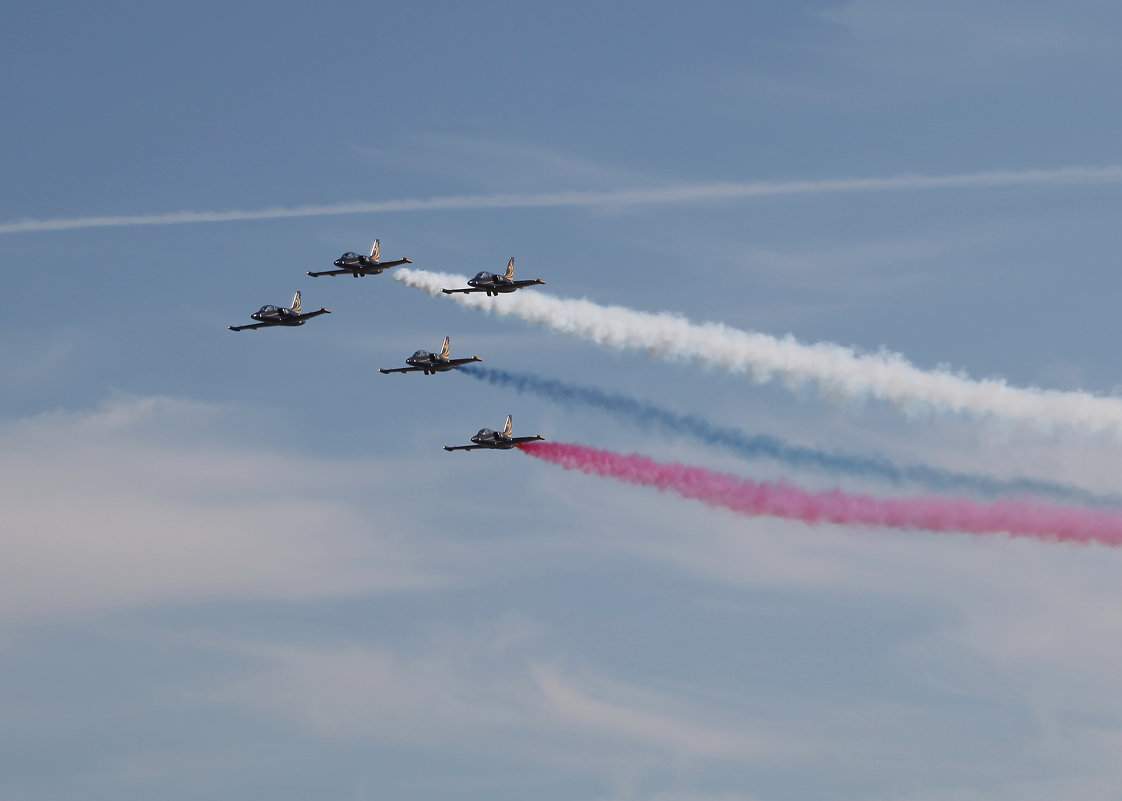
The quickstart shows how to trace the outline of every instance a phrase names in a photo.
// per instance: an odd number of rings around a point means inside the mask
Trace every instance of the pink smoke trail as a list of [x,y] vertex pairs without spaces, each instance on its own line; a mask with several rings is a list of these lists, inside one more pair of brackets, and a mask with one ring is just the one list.
[[1085,543],[1096,542],[1113,546],[1122,545],[1122,514],[1079,509],[1024,500],[977,501],[933,496],[916,496],[908,498],[878,498],[839,491],[811,492],[788,482],[757,482],[703,468],[661,463],[637,454],[625,455],[573,444],[540,442],[518,446],[527,454],[563,467],[671,492],[716,507],[724,507],[745,515],[764,515],[815,523],[855,524],[903,529],[979,534],[999,533],[1050,541]]

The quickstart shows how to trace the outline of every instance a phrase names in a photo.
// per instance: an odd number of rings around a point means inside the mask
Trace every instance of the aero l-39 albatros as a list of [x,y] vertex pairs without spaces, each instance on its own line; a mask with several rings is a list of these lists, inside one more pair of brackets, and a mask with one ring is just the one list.
[[472,445],[460,446],[443,446],[444,450],[450,451],[462,450],[469,451],[476,449],[498,449],[509,450],[521,444],[546,439],[541,435],[511,437],[512,425],[512,416],[508,414],[505,427],[502,432],[497,432],[488,428],[484,428],[471,438]]
[[308,276],[317,277],[327,275],[332,276],[349,273],[355,278],[368,275],[377,275],[389,268],[413,262],[407,258],[386,262],[380,261],[380,244],[377,238],[373,244],[370,255],[366,256],[352,252],[347,252],[334,261],[334,265],[340,269],[316,272],[308,271]]
[[269,305],[263,306],[255,313],[251,314],[251,318],[259,322],[240,326],[227,326],[231,331],[254,330],[264,327],[281,326],[302,326],[308,319],[331,312],[324,307],[310,313],[301,313],[301,294],[298,290],[295,294],[290,308]]
[[499,275],[484,271],[477,273],[474,278],[467,281],[469,288],[453,289],[442,289],[442,292],[447,294],[460,293],[469,294],[475,292],[486,292],[488,296],[495,296],[500,293],[510,293],[527,286],[547,283],[541,279],[531,279],[517,280],[513,279],[514,271],[514,257],[509,260],[505,275]]
[[410,357],[405,360],[411,367],[389,369],[379,368],[379,372],[384,374],[422,371],[425,375],[429,375],[450,370],[472,362],[483,361],[477,356],[449,359],[450,345],[450,337],[445,337],[442,349],[438,355],[424,350],[418,350]]

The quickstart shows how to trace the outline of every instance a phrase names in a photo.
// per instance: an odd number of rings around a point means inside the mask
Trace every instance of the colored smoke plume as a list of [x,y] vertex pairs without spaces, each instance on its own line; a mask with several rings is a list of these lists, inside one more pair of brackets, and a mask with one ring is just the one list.
[[[862,353],[834,343],[803,344],[789,336],[783,338],[738,330],[719,323],[695,323],[671,313],[646,313],[619,306],[603,306],[590,301],[558,298],[538,290],[522,291],[495,299],[481,294],[456,294],[446,296],[462,306],[503,316],[510,316],[560,332],[572,334],[610,348],[642,351],[653,359],[684,360],[733,373],[746,373],[757,382],[777,380],[790,389],[811,385],[825,398],[880,399],[909,411],[938,411],[1008,419],[1043,426],[1068,426],[1094,433],[1122,434],[1122,399],[1085,393],[1014,387],[999,379],[976,380],[944,369],[923,370],[893,352]],[[442,288],[465,287],[464,276],[399,268],[394,279],[438,296]]]
[[472,365],[460,369],[461,374],[501,387],[546,398],[570,408],[577,405],[600,410],[632,423],[645,431],[657,431],[670,436],[685,437],[746,459],[770,459],[793,468],[814,470],[831,475],[884,480],[896,484],[910,483],[940,492],[968,492],[984,495],[1036,495],[1066,501],[1094,504],[1122,504],[1119,497],[1106,497],[1064,484],[1022,477],[1007,479],[951,471],[921,464],[898,464],[883,457],[829,451],[793,444],[775,436],[749,433],[738,429],[719,426],[695,414],[679,414],[635,398],[526,373],[514,373],[498,369]]
[[518,446],[528,455],[574,470],[668,491],[713,507],[723,507],[744,515],[778,517],[812,524],[827,523],[918,530],[980,534],[1006,533],[1012,536],[1071,543],[1100,543],[1113,546],[1122,544],[1122,515],[1018,500],[1002,500],[987,503],[933,496],[902,498],[882,498],[833,490],[814,493],[788,482],[755,482],[728,474],[677,464],[665,464],[637,454],[625,455],[574,444],[540,442]]

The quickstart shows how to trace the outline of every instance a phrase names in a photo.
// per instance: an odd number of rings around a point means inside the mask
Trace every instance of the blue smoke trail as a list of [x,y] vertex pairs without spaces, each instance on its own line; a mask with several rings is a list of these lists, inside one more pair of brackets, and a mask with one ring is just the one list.
[[533,394],[570,405],[579,404],[622,416],[645,428],[661,430],[670,434],[687,436],[710,445],[721,447],[743,458],[769,458],[792,467],[885,480],[895,484],[909,483],[944,492],[971,492],[987,496],[1028,494],[1097,505],[1122,503],[1122,497],[1100,495],[1058,483],[1026,478],[1001,479],[955,472],[923,465],[898,465],[882,457],[829,452],[792,444],[771,436],[750,434],[739,430],[717,426],[695,415],[680,415],[637,399],[528,374],[520,374],[474,365],[457,371],[496,386]]

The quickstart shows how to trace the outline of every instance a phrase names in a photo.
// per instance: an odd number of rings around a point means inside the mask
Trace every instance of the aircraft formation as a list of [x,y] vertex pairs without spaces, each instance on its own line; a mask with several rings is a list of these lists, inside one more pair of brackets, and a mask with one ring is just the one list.
[[[1043,505],[1028,497],[987,503],[956,497],[927,496],[878,498],[835,490],[816,492],[783,483],[755,482],[728,474],[677,464],[663,464],[637,454],[626,455],[579,445],[552,442],[526,448],[525,454],[574,470],[675,492],[685,498],[748,515],[768,515],[811,523],[825,522],[978,534],[999,533],[1051,541],[1098,543],[1122,547],[1122,516],[1115,512]],[[943,371],[925,373],[894,354],[866,356],[830,344],[833,359],[783,359],[801,364],[805,378],[832,388],[842,376],[873,394],[866,375],[888,372],[900,380],[890,382],[897,397],[916,398],[930,404],[961,410],[962,388],[971,388],[969,410],[1012,418],[1078,420],[1095,430],[1122,427],[1122,404],[1113,398],[1001,386],[990,392],[992,382],[979,382]],[[700,329],[687,320],[554,298],[538,298],[542,302],[507,306],[500,311],[543,323],[541,309],[551,310],[544,324],[571,332],[573,327],[595,339],[606,327],[614,332],[625,331],[625,347],[661,346],[674,341],[674,354],[689,353],[702,364],[719,351],[726,370],[745,365],[773,366],[781,356],[818,354],[818,347],[709,325]],[[840,472],[889,475],[943,487],[958,482],[983,493],[1045,490],[1068,498],[1088,495],[1075,488],[1020,478],[1007,481],[956,475],[921,465],[898,468],[878,458],[872,460],[794,449],[772,440],[716,430],[703,420],[687,417],[679,422],[713,444],[739,444],[752,450],[791,456],[797,464],[813,463]],[[485,293],[489,299],[545,283],[541,278],[515,280],[513,257],[502,275],[481,270],[463,287],[442,287],[449,277],[419,270],[399,273],[396,279],[434,294]],[[406,367],[378,368],[382,374],[420,372],[427,376],[448,372],[482,360],[479,356],[452,357],[450,336],[446,336],[438,353],[420,349],[405,359]],[[544,440],[543,435],[514,436],[512,416],[508,414],[502,431],[483,427],[465,444],[443,445],[444,451],[511,450]],[[299,291],[289,307],[266,305],[251,315],[254,323],[228,327],[233,331],[279,326],[296,327],[331,310],[302,311]],[[349,251],[335,261],[336,270],[307,273],[313,277],[350,273],[355,277],[371,276],[412,260],[381,261],[377,239],[367,257]],[[546,394],[584,397],[599,405],[619,409],[621,400],[548,382]],[[482,368],[468,371],[473,377],[522,391],[526,381],[506,382],[498,371]],[[627,412],[666,420],[666,413],[623,398]],[[465,303],[472,308],[490,308],[498,299]]]
[[[350,274],[355,278],[381,274],[387,269],[413,262],[408,258],[382,262],[380,256],[380,241],[375,239],[368,257],[351,251],[345,253],[333,262],[337,270],[308,271],[307,275],[314,277]],[[250,315],[255,323],[228,327],[231,331],[254,330],[267,327],[282,326],[292,327],[304,325],[309,319],[332,312],[322,307],[312,312],[302,313],[301,292],[297,290],[290,307],[266,305]],[[447,335],[439,354],[420,349],[404,360],[409,367],[397,368],[378,368],[382,374],[419,372],[429,375],[449,371],[469,363],[483,361],[477,356],[454,358],[450,357],[451,339]],[[511,293],[527,287],[546,283],[541,278],[514,280],[514,259],[512,256],[503,275],[480,270],[465,288],[441,289],[448,294],[485,292],[488,297]],[[512,435],[512,416],[508,415],[502,432],[483,427],[470,439],[471,445],[443,446],[446,451],[486,449],[509,450],[521,444],[546,439],[540,434],[516,437]]]

